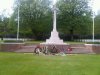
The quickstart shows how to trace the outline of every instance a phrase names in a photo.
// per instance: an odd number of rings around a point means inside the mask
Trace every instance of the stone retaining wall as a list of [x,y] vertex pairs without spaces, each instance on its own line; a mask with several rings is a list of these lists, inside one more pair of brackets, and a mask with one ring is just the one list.
[[100,44],[86,44],[85,43],[86,49],[91,50],[94,52],[92,53],[100,54]]
[[[80,44],[82,45],[77,44],[73,45],[75,44],[71,45],[46,45],[51,49],[55,46],[58,50],[59,52],[59,49],[61,53],[61,51],[65,51],[65,53],[68,53],[67,49],[70,48],[72,48],[72,51],[69,53],[74,54],[79,54],[77,53],[84,54],[82,53],[86,54],[90,54],[88,53],[93,54],[100,54],[100,44],[84,44],[86,45],[82,44],[84,45]],[[27,49],[24,43],[1,43],[0,46],[0,51],[7,52],[17,52],[17,50],[22,50],[24,52],[25,49],[28,53],[28,51],[30,48],[30,46],[26,45],[28,46]],[[32,51],[33,53],[33,51],[36,46],[37,45],[34,46],[33,44],[31,49]],[[47,46],[45,45],[40,45],[43,46]],[[23,47],[24,47],[24,48],[23,49]]]
[[13,52],[19,49],[21,49],[21,47],[25,44],[23,43],[4,43],[0,44],[0,51],[6,52],[4,51],[9,52]]

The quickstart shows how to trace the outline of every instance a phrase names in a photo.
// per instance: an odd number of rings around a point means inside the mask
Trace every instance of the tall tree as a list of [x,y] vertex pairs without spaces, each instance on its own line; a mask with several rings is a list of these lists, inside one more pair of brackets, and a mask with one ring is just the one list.
[[71,38],[70,36],[71,39],[69,40],[73,40],[74,39],[73,36],[75,34],[89,34],[90,30],[89,29],[91,25],[91,20],[92,22],[91,17],[91,10],[89,6],[88,5],[88,1],[90,0],[59,0],[58,4],[57,4],[59,9],[58,16],[58,27],[59,31],[60,31],[65,34],[70,34]]
[[2,15],[0,17],[0,35],[2,38],[7,36],[7,35],[9,32],[9,27],[8,26],[9,22],[9,18],[6,17]]
[[[17,19],[18,21],[17,17],[18,13],[17,14],[18,8],[19,6],[20,14],[20,33],[21,35],[25,35],[29,37],[29,35],[33,36],[34,38],[34,35],[36,39],[46,39],[49,35],[50,32],[52,28],[52,13],[50,3],[51,0],[16,0],[14,10],[14,14],[12,15],[12,19],[11,19],[13,27],[15,25],[16,28],[17,24]],[[87,35],[85,34],[90,34],[91,24],[92,19],[91,16],[91,10],[89,6],[88,5],[88,1],[90,0],[58,0],[57,4],[58,10],[57,17],[58,15],[57,20],[57,24],[58,30],[60,33],[61,34],[65,34],[63,35],[70,34],[71,36],[71,40],[75,39],[73,38],[74,34],[82,34]]]
[[51,23],[52,17],[51,19],[52,15],[51,17],[50,1],[48,0],[16,0],[15,5],[14,13],[13,16],[16,16],[15,18],[17,19],[17,16],[18,7],[19,5],[20,17],[20,34],[26,34],[24,35],[28,34],[26,35],[30,34],[31,36],[35,36],[37,40],[38,39],[42,39],[47,36],[48,36],[48,32],[50,32],[51,27]]
[[99,12],[97,16],[96,14],[94,25],[95,36],[98,36],[94,38],[99,38],[100,40],[100,14]]

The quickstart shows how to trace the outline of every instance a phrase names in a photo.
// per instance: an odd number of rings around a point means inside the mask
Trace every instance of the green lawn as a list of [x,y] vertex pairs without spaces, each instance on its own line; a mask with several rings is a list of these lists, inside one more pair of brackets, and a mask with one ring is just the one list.
[[100,55],[68,55],[64,57],[62,56],[40,56],[31,54],[15,53],[0,53],[0,75],[100,75]]
[[[44,42],[46,41],[38,41],[32,40],[30,41],[25,41],[26,44],[39,44]],[[72,44],[85,44],[85,42],[81,42],[69,41],[64,41],[65,43]],[[2,42],[4,42],[0,40],[0,44]]]

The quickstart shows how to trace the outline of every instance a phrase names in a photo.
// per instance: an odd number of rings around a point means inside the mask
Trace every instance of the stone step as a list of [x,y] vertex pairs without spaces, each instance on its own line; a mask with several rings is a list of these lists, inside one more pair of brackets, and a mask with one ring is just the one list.
[[28,48],[35,48],[37,46],[35,45],[32,45],[28,46],[24,46],[20,47],[23,49],[24,47],[25,49]]
[[[60,50],[62,52],[73,54],[76,54],[74,53],[79,54],[87,54],[92,53],[94,52],[85,48],[85,45],[81,44],[81,45],[76,44],[72,44],[69,46],[56,46],[56,48]],[[33,53],[36,47],[36,45],[31,45],[27,46],[22,46],[21,49],[14,51],[17,52],[28,52],[29,54],[29,52],[32,53]],[[68,51],[68,47],[69,47],[73,50],[69,51]]]
[[70,44],[71,47],[85,47],[85,45],[83,44]]
[[91,50],[89,50],[85,48],[73,48],[71,52],[69,53],[73,53],[84,54],[90,54],[94,52]]
[[21,49],[14,51],[16,52],[25,53],[23,52],[27,53],[25,52],[29,53],[33,53],[34,51],[34,49],[32,48],[28,49]]

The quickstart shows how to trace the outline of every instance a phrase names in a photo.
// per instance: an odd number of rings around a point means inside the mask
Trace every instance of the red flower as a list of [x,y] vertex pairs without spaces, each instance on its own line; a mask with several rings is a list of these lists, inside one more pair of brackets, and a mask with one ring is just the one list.
[[72,48],[68,48],[67,50],[68,52],[72,51]]

